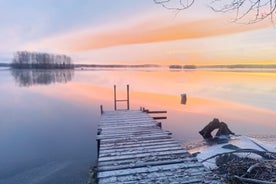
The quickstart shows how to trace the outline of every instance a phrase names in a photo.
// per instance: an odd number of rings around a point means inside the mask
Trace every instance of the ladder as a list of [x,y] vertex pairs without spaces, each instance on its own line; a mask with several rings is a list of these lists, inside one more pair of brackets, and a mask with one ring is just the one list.
[[[115,84],[114,87],[114,108],[115,112],[117,110],[128,110],[130,109],[129,100],[129,85],[127,85],[127,99],[117,99],[116,86]],[[126,104],[127,108],[125,109],[117,109],[117,103],[120,102],[126,102]]]

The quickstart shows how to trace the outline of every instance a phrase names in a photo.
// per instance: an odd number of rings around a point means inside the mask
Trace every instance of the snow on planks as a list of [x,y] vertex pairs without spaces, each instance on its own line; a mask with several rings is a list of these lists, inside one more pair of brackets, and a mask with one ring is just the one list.
[[125,184],[146,183],[144,184],[155,183],[212,183],[221,183],[215,176],[206,169],[193,157],[186,151],[171,137],[169,133],[159,128],[156,121],[145,113],[140,111],[106,111],[102,114],[99,126],[99,135],[96,137],[99,142],[98,168],[97,179],[99,184],[115,183]]

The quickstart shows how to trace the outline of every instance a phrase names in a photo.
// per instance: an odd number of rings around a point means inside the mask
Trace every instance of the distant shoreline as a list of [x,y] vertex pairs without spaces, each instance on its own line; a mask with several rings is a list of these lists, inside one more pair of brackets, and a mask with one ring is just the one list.
[[[258,69],[263,70],[276,70],[276,64],[244,64],[224,65],[168,65],[148,64],[135,65],[119,64],[74,64],[72,69],[116,69],[133,68],[133,69],[137,68],[141,69],[146,68],[166,68],[170,70],[206,70],[204,69],[210,70],[214,70],[218,69],[223,71],[226,70],[255,70],[253,69],[258,70]],[[12,63],[0,63],[0,67],[12,67]],[[62,69],[58,67],[56,68],[44,68],[47,69]],[[35,68],[28,68],[31,69],[37,69]]]
[[74,67],[77,68],[155,68],[162,67],[162,65],[150,64],[133,65],[129,65],[117,64],[105,64],[107,65],[101,64],[75,64]]
[[225,69],[251,69],[249,68],[254,69],[276,69],[276,64],[234,64],[232,65],[207,65],[197,66],[197,68],[208,68],[213,69],[211,68],[218,69],[220,68]]

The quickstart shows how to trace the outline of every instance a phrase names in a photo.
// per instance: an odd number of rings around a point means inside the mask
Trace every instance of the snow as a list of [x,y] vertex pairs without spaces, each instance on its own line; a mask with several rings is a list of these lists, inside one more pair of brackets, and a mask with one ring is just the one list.
[[[195,153],[199,152],[196,157],[200,162],[210,157],[218,154],[230,152],[234,151],[234,150],[223,148],[223,146],[230,144],[231,144],[238,147],[242,149],[253,149],[261,151],[266,151],[276,152],[275,142],[273,143],[264,142],[256,139],[250,138],[246,136],[231,136],[231,140],[227,143],[211,145],[205,145],[191,150],[187,150],[191,153]],[[204,166],[208,168],[212,169],[216,168],[215,161],[215,159],[211,159],[204,162],[203,163]],[[259,144],[260,146],[256,145]],[[266,150],[262,149],[265,148]]]

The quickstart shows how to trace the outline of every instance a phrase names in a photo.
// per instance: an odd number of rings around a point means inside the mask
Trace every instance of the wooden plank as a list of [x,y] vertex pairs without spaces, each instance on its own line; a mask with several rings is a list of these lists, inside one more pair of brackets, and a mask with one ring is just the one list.
[[[110,132],[102,131],[102,134],[98,135],[101,136],[115,136],[113,137],[118,136],[123,136],[138,135],[154,134],[160,134],[160,131],[156,129],[157,130],[152,129],[154,130],[139,130],[135,131],[123,132],[125,131]],[[169,132],[164,132],[164,134],[169,134]]]
[[112,113],[107,111],[104,111],[104,115],[106,115],[101,117],[104,118],[111,117],[113,116],[117,118],[123,117],[134,116],[139,116],[139,115],[143,117],[146,117],[147,115],[147,114],[140,111],[133,112],[123,111],[117,111]]
[[133,128],[143,128],[148,127],[146,128],[156,127],[156,124],[142,124],[140,125],[121,125],[123,126],[117,125],[113,125],[108,127],[102,126],[104,127],[98,126],[103,129],[108,129],[110,130],[114,128],[126,129]]
[[161,155],[169,155],[181,153],[182,154],[188,153],[182,149],[178,149],[180,150],[170,151],[168,151],[152,153],[151,152],[149,153],[141,153],[129,155],[114,156],[106,157],[99,157],[99,159],[97,160],[101,161],[118,160],[134,158],[143,157],[157,157]]
[[108,111],[108,110],[104,112],[107,114],[116,114],[116,115],[121,113],[125,115],[126,114],[131,114],[139,113],[143,112],[139,110],[135,110],[127,111],[128,110],[122,111]]
[[138,116],[134,116],[118,117],[112,117],[112,116],[99,119],[102,121],[100,122],[107,122],[118,121],[131,120],[135,121],[136,120],[152,120],[152,117],[146,116],[140,116],[136,115]]
[[121,120],[109,122],[105,122],[100,124],[99,126],[102,127],[106,126],[110,126],[113,127],[111,126],[126,125],[134,125],[149,124],[147,125],[151,124],[154,125],[158,123],[154,120],[152,119],[150,120]]
[[191,158],[187,157],[189,158],[170,158],[159,160],[155,160],[144,162],[130,162],[127,164],[119,164],[99,165],[98,167],[98,171],[107,171],[123,169],[134,168],[145,167],[150,166],[150,167],[158,165],[164,165],[180,163],[191,163],[191,161],[194,161],[195,163],[196,159],[195,158]]
[[144,124],[148,124],[153,123],[151,124],[156,124],[156,121],[152,119],[148,120],[138,119],[140,120],[136,119],[138,120],[126,120],[110,121],[106,121],[100,124],[100,126],[110,126],[114,125],[112,126],[117,125],[130,124],[135,125]]
[[120,132],[128,132],[128,130],[132,131],[147,130],[155,130],[159,129],[159,131],[162,132],[164,131],[160,131],[160,129],[162,128],[158,127],[158,123],[143,123],[141,124],[116,124],[108,126],[107,125],[99,126],[98,125],[98,130],[109,132],[115,132],[119,131]]
[[126,136],[134,134],[136,135],[139,134],[143,135],[150,134],[171,134],[171,132],[167,131],[163,131],[161,132],[160,130],[156,129],[137,129],[137,131],[132,131],[126,132],[119,130],[115,132],[110,131],[106,131],[102,130],[99,135],[104,136],[117,136],[124,135]]
[[154,122],[150,123],[151,122],[146,122],[144,123],[136,123],[138,124],[130,123],[126,123],[122,124],[124,123],[118,124],[120,123],[115,123],[108,125],[102,124],[104,125],[100,125],[97,127],[104,129],[118,129],[120,127],[130,127],[127,129],[133,128],[137,128],[141,127],[139,128],[148,127],[157,127],[155,126],[159,123]]
[[147,114],[137,114],[135,115],[126,115],[128,116],[124,115],[126,116],[122,115],[116,115],[112,116],[112,115],[105,116],[101,116],[100,120],[103,121],[107,120],[109,121],[114,120],[114,121],[118,120],[129,119],[146,119],[150,120],[151,118],[152,117],[145,115]]
[[143,111],[149,114],[155,113],[153,114],[162,113],[167,113],[167,111],[155,111],[145,110]]
[[183,159],[183,162],[195,162],[198,160],[194,157],[193,157],[187,153],[186,154],[178,153],[180,154],[168,155],[162,155],[158,156],[158,160],[156,160],[156,157],[151,157],[137,158],[133,159],[133,158],[121,160],[107,161],[103,161],[98,163],[98,164],[99,167],[104,166],[108,166],[125,165],[129,165],[143,163],[141,164],[151,165],[147,163],[159,161],[173,160],[176,159]]
[[164,116],[162,117],[153,117],[154,120],[159,120],[166,119],[168,118]]
[[128,137],[117,138],[111,139],[105,139],[101,140],[101,144],[104,143],[102,144],[108,143],[112,143],[129,142],[137,142],[145,140],[155,139],[164,138],[172,138],[169,135],[165,134],[159,134],[161,135],[156,135],[140,136],[134,137],[136,136]]
[[154,128],[148,129],[150,128],[143,128],[145,127],[137,129],[133,128],[134,129],[129,129],[127,132],[119,128],[114,130],[112,129],[101,129],[102,134],[116,134],[131,133],[135,133],[139,132],[146,133],[156,132],[160,132],[160,128]]
[[173,173],[170,171],[165,171],[157,173],[156,172],[146,173],[141,173],[133,175],[120,176],[116,177],[106,177],[101,179],[102,184],[107,183],[137,183],[142,180],[148,183],[155,183],[158,181],[152,181],[157,177],[161,184],[162,179],[164,182],[162,183],[170,183],[169,181],[169,177],[173,175],[173,179],[172,183],[177,181],[177,183],[192,183],[196,181],[197,183],[201,183],[202,179],[202,174],[205,170],[202,168],[189,168],[191,169],[181,170],[176,171],[178,172]]
[[141,144],[133,145],[134,146],[122,147],[124,148],[120,147],[121,148],[115,147],[110,147],[109,149],[107,148],[102,148],[100,149],[100,153],[118,152],[118,151],[122,152],[123,151],[127,151],[136,150],[147,149],[162,148],[179,147],[181,148],[181,146],[177,144],[171,143],[167,143],[169,144],[160,144],[146,145],[142,146]]
[[120,138],[124,139],[131,138],[129,139],[142,137],[144,138],[148,137],[161,136],[168,135],[168,133],[159,132],[153,133],[149,134],[151,133],[140,133],[142,132],[137,133],[133,132],[134,133],[119,134],[103,135],[102,134],[97,136],[97,139],[102,139],[100,140],[107,139],[122,139]]
[[120,134],[104,135],[98,135],[96,138],[100,140],[104,140],[117,139],[115,140],[124,139],[130,139],[142,137],[144,136],[144,138],[152,137],[157,136],[165,136],[170,134],[168,133],[161,133],[155,132],[157,133],[151,133],[153,134],[147,133],[146,134],[140,133],[134,133]]
[[161,165],[155,166],[135,168],[123,169],[119,170],[109,171],[99,172],[98,174],[98,178],[108,177],[115,176],[119,176],[130,175],[140,173],[144,173],[165,171],[167,170],[172,171],[172,172],[177,170],[178,169],[186,169],[191,168],[202,167],[202,164],[198,163],[177,163],[175,164]]
[[176,141],[171,138],[163,138],[161,139],[145,140],[137,142],[127,142],[119,143],[101,144],[101,148],[111,148],[109,147],[118,148],[132,146],[141,146],[156,145],[154,144],[158,145],[161,144],[165,143],[163,144],[171,143],[175,143],[179,144]]
[[110,125],[104,125],[98,126],[100,129],[105,130],[119,129],[123,130],[128,129],[132,129],[137,128],[135,129],[142,128],[146,128],[144,127],[152,128],[150,127],[155,127],[158,125],[155,123],[148,123],[134,124],[130,124],[126,123],[128,124],[113,124],[109,126]]
[[129,144],[117,146],[113,145],[114,146],[108,146],[104,147],[102,146],[100,147],[100,151],[109,152],[114,152],[118,150],[118,151],[129,150],[141,149],[146,148],[167,147],[172,147],[176,146],[179,147],[179,144],[172,142],[160,142],[156,143],[155,142],[151,143],[143,144],[136,143],[138,144],[132,143],[134,144]]
[[184,150],[180,147],[171,147],[169,148],[155,148],[155,149],[153,148],[149,149],[145,148],[138,150],[132,150],[119,152],[115,152],[103,153],[100,151],[100,157],[109,157],[116,156],[131,155],[135,155],[145,153],[151,152],[149,153],[154,154],[161,152],[172,151],[181,150],[183,151]]
[[[125,177],[127,181],[120,181],[122,180],[121,177],[119,179],[115,177],[109,178],[106,180],[100,181],[99,184],[108,184],[112,183],[121,184],[149,184],[153,183],[164,184],[162,183],[169,184],[171,183],[176,184],[198,184],[203,183],[202,179],[200,179],[196,177],[192,178],[188,177],[182,177],[181,179],[177,178],[173,179],[173,181],[170,180],[171,175],[164,177],[153,178],[151,179],[146,179],[142,177],[138,178],[134,181],[130,181],[130,177]],[[142,178],[142,182],[141,180]],[[211,184],[213,184],[212,182]]]
[[136,125],[134,126],[130,124],[128,129],[127,130],[127,131],[125,129],[121,129],[121,127],[117,126],[105,126],[107,125],[103,126],[99,126],[101,131],[112,132],[122,131],[123,132],[142,130],[159,130],[160,132],[160,127],[157,126],[157,123],[153,123],[155,124],[148,124],[148,126],[142,126]]
[[170,142],[162,142],[158,143],[154,143],[142,144],[136,143],[138,144],[131,144],[116,146],[115,145],[111,146],[107,146],[105,147],[101,146],[100,151],[111,152],[119,150],[129,150],[138,149],[147,148],[164,147],[170,147],[179,146],[179,144],[178,143]]
[[139,117],[144,118],[142,117],[150,118],[150,116],[149,116],[145,113],[141,113],[143,112],[129,114],[129,112],[125,113],[127,112],[120,113],[119,111],[114,114],[106,114],[104,111],[104,116],[101,116],[101,119],[110,118],[118,119],[126,117]]
[[119,141],[120,139],[125,140],[141,140],[152,139],[150,138],[154,139],[155,137],[159,138],[160,137],[165,137],[169,138],[171,137],[167,134],[169,133],[158,132],[160,133],[156,132],[158,133],[150,134],[141,134],[138,136],[136,135],[126,134],[126,136],[120,137],[122,136],[118,136],[123,134],[120,134],[116,137],[116,135],[112,136],[114,135],[105,135],[101,134],[97,136],[97,139],[104,139],[101,141],[111,140],[109,141],[113,140],[117,141],[117,140]]

